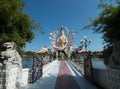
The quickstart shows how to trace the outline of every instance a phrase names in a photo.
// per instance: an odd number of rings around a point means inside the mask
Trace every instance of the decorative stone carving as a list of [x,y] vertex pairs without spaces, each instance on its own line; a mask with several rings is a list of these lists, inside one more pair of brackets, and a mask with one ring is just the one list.
[[84,74],[86,78],[92,82],[93,82],[93,70],[91,56],[91,52],[86,52],[84,55]]
[[113,51],[111,57],[110,55],[109,66],[114,67],[120,68],[120,42],[116,42],[113,46]]
[[[1,76],[0,77],[0,82],[1,80],[0,85],[0,89],[20,89],[21,85],[22,73],[22,59],[19,54],[16,50],[16,44],[13,42],[6,42],[5,44],[4,42],[0,48],[0,71],[1,69],[0,75],[3,75]],[[3,76],[5,77],[2,77]]]
[[14,64],[18,64],[21,65],[21,61],[22,59],[19,54],[16,50],[16,44],[13,42],[5,42],[7,43],[3,43],[3,44],[0,49],[1,49],[0,52],[0,60],[3,64],[7,64],[5,63],[7,62]]

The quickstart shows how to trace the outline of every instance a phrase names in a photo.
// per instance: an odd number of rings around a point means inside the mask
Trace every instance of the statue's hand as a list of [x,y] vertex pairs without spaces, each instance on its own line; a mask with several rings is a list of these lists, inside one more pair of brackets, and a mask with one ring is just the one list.
[[62,46],[64,47],[60,47],[60,50],[64,50],[66,47],[66,45]]
[[64,50],[65,47],[54,46],[52,47],[56,50]]

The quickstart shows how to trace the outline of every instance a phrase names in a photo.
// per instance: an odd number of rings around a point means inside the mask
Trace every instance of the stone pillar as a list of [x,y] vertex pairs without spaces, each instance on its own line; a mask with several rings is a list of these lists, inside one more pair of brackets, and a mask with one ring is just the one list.
[[93,82],[93,70],[91,56],[91,52],[86,52],[84,58],[84,74],[86,78],[92,82]]
[[16,44],[13,42],[6,42],[5,44],[4,42],[0,49],[0,72],[1,70],[0,75],[0,88],[5,89],[20,89],[21,87],[22,71],[22,62],[21,64],[22,59],[16,50]]
[[5,85],[6,77],[6,73],[5,68],[4,70],[1,64],[0,65],[0,89],[5,89]]

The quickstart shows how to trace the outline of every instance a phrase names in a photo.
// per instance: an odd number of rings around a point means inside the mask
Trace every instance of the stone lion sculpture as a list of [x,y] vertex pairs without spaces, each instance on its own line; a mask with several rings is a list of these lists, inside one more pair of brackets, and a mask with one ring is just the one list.
[[114,67],[119,66],[120,68],[120,42],[116,42],[113,46],[113,51],[111,57],[110,55],[109,66]]
[[3,43],[0,49],[0,61],[4,63],[4,65],[6,61],[7,62],[14,64],[20,64],[21,66],[21,61],[22,59],[19,54],[16,50],[16,44],[13,42],[5,42],[7,43]]

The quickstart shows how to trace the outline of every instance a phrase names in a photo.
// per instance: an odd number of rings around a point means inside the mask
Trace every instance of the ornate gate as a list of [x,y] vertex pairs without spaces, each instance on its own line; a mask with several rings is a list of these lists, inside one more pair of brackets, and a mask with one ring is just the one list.
[[84,58],[84,74],[86,78],[92,82],[93,80],[93,72],[92,63],[91,56],[91,52],[86,52]]
[[42,59],[39,58],[38,54],[35,53],[33,57],[33,61],[32,74],[32,83],[33,83],[37,80],[42,76],[43,64]]

